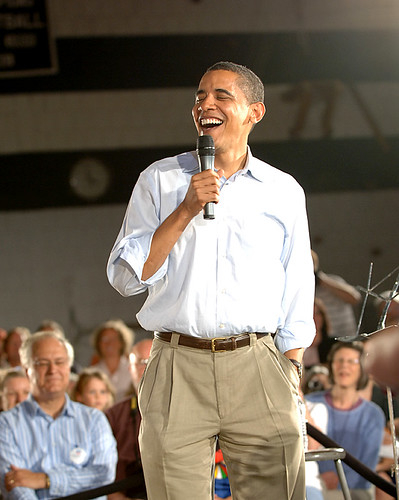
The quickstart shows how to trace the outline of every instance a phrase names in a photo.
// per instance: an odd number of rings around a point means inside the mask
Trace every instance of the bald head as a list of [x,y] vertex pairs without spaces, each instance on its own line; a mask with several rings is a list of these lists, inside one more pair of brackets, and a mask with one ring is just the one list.
[[152,345],[152,339],[145,339],[138,342],[132,347],[131,352],[129,356],[130,366],[130,371],[132,382],[137,394],[139,384],[144,373],[145,368],[147,364],[151,349]]

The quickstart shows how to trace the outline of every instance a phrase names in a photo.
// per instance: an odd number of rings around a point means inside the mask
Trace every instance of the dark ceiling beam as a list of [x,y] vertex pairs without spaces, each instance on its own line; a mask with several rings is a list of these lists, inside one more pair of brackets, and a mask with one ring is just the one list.
[[195,86],[206,67],[219,60],[230,60],[247,65],[257,73],[266,84],[293,83],[304,80],[338,79],[344,81],[399,81],[399,30],[385,31],[355,31],[311,32],[300,36],[294,33],[155,36],[139,37],[71,38],[56,40],[59,70],[56,75],[0,79],[0,93],[38,92],[125,89],[179,87]]

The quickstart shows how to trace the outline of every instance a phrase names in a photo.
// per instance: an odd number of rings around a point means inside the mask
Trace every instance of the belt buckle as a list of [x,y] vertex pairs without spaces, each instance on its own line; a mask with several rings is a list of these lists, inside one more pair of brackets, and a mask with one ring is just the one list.
[[226,349],[217,349],[215,345],[215,341],[220,340],[226,340],[226,337],[216,337],[211,339],[211,350],[213,353],[220,352],[226,352]]

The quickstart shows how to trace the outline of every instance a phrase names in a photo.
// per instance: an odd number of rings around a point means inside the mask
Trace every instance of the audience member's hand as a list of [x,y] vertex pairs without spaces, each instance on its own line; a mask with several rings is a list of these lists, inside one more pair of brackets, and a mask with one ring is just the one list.
[[11,470],[5,474],[5,486],[7,491],[11,491],[14,487],[25,487],[33,489],[39,489],[44,488],[45,484],[45,474],[40,472],[41,473],[36,473],[26,469],[20,469],[13,465],[10,465]]
[[325,485],[328,490],[333,490],[338,488],[339,480],[337,473],[333,471],[327,471],[322,473],[321,472],[321,477],[324,482]]

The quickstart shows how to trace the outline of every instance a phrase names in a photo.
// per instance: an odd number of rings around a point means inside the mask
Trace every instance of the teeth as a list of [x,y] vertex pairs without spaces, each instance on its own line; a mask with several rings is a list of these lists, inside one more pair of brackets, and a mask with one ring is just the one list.
[[213,118],[209,118],[207,119],[201,119],[201,121],[200,121],[202,126],[217,125],[219,125],[223,123],[222,120],[217,119]]

